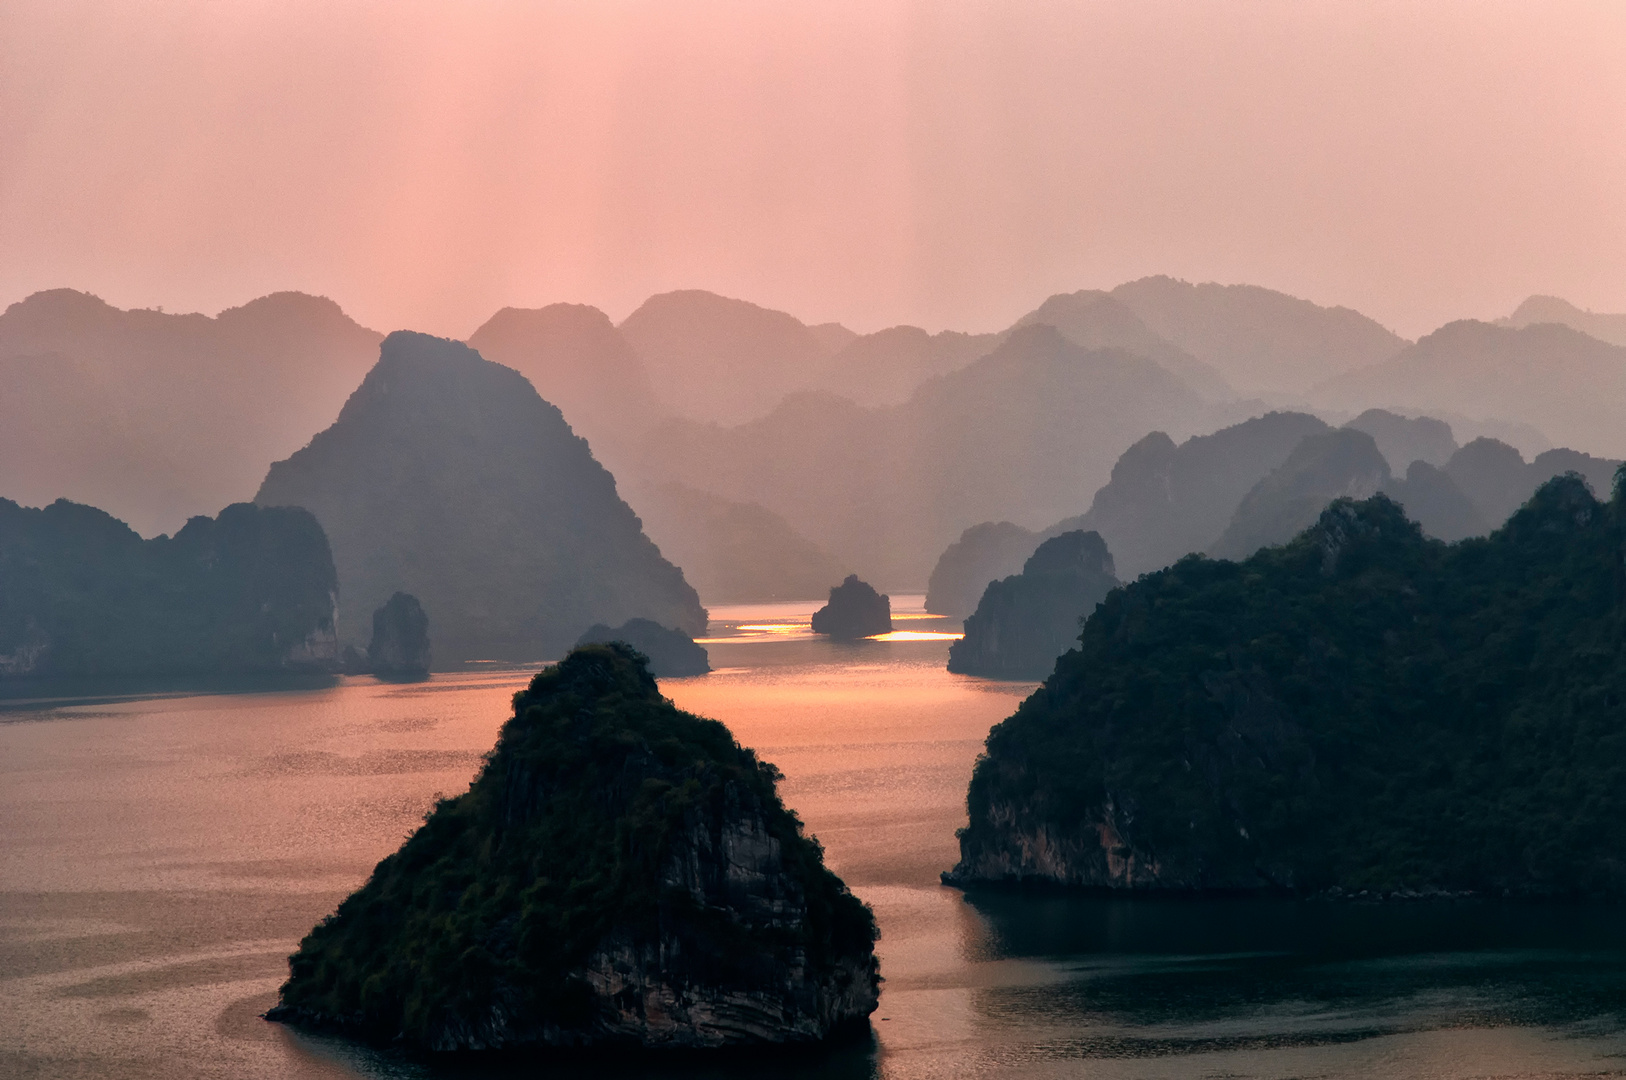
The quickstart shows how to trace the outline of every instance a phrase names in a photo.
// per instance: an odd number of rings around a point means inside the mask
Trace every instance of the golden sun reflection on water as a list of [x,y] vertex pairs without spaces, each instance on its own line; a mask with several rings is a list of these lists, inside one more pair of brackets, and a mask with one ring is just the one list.
[[[708,636],[695,639],[701,645],[728,644],[813,639],[819,637],[811,629],[811,616],[822,604],[821,600],[732,605],[718,605],[711,609]],[[903,594],[892,597],[892,622],[924,624],[918,628],[898,629],[858,640],[888,642],[921,641],[954,641],[963,637],[956,621],[946,616],[925,612],[923,594]]]

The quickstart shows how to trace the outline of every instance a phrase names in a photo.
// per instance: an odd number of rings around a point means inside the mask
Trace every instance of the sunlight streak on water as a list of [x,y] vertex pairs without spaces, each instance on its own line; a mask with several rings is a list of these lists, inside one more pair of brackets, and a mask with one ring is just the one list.
[[[695,640],[703,645],[820,639],[811,629],[812,614],[823,604],[819,601],[791,601],[768,604],[722,605],[711,609],[708,636]],[[894,630],[886,633],[857,640],[894,642],[907,641],[954,641],[963,637],[963,633],[949,630],[955,620],[924,611],[924,594],[904,594],[893,598],[892,619],[894,623],[911,622],[942,625],[943,629]]]

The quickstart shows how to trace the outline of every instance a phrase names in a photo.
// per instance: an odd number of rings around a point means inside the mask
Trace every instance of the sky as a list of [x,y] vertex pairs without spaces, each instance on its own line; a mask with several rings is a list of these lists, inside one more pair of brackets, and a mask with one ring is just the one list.
[[901,323],[971,330],[999,329],[1055,292],[1104,287],[1157,272],[1195,281],[1248,282],[1363,311],[1409,337],[1454,318],[1504,316],[1529,293],[1554,293],[1593,310],[1626,311],[1626,3],[1132,0],[1120,3],[593,0],[577,3],[252,0],[0,0],[0,304],[52,286],[88,290],[119,306],[214,312],[281,288],[330,295],[366,326],[466,336],[500,306],[594,303],[619,321],[652,292],[699,287],[865,331]]

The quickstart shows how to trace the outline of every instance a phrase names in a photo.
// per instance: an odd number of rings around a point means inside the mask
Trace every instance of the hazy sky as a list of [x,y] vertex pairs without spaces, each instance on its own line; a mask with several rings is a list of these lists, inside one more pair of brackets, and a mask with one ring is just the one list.
[[0,0],[0,303],[55,285],[88,289],[119,305],[211,311],[284,287],[327,294],[372,328],[412,327],[462,337],[499,306],[589,301],[621,319],[650,292],[698,286],[866,330],[902,322],[971,329],[999,327],[1050,294],[1162,272],[1194,280],[1249,281],[1360,309],[1410,336],[1462,315],[1500,316],[1531,292],[1554,292],[1595,310],[1626,310],[1626,3],[1361,2],[1091,3],[683,2],[463,3]]

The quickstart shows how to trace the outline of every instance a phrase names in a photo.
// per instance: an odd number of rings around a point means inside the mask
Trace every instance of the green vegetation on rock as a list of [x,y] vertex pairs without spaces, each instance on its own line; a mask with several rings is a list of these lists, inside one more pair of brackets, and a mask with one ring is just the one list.
[[1488,894],[1621,896],[1626,885],[1626,497],[1599,503],[1578,475],[1550,480],[1496,533],[1450,545],[1426,538],[1388,497],[1335,501],[1294,541],[1235,563],[1192,556],[1110,594],[1046,683],[991,734],[972,781],[960,863],[947,877],[960,882],[1027,880],[1133,890],[1470,890]]
[[723,724],[682,712],[660,696],[638,653],[619,643],[580,647],[521,691],[486,766],[464,795],[439,802],[416,833],[302,942],[271,1018],[331,1027],[436,1051],[535,1046],[705,1047],[818,1039],[867,1016],[877,1001],[874,917],[823,864],[821,849],[776,796],[777,771],[737,744]]

